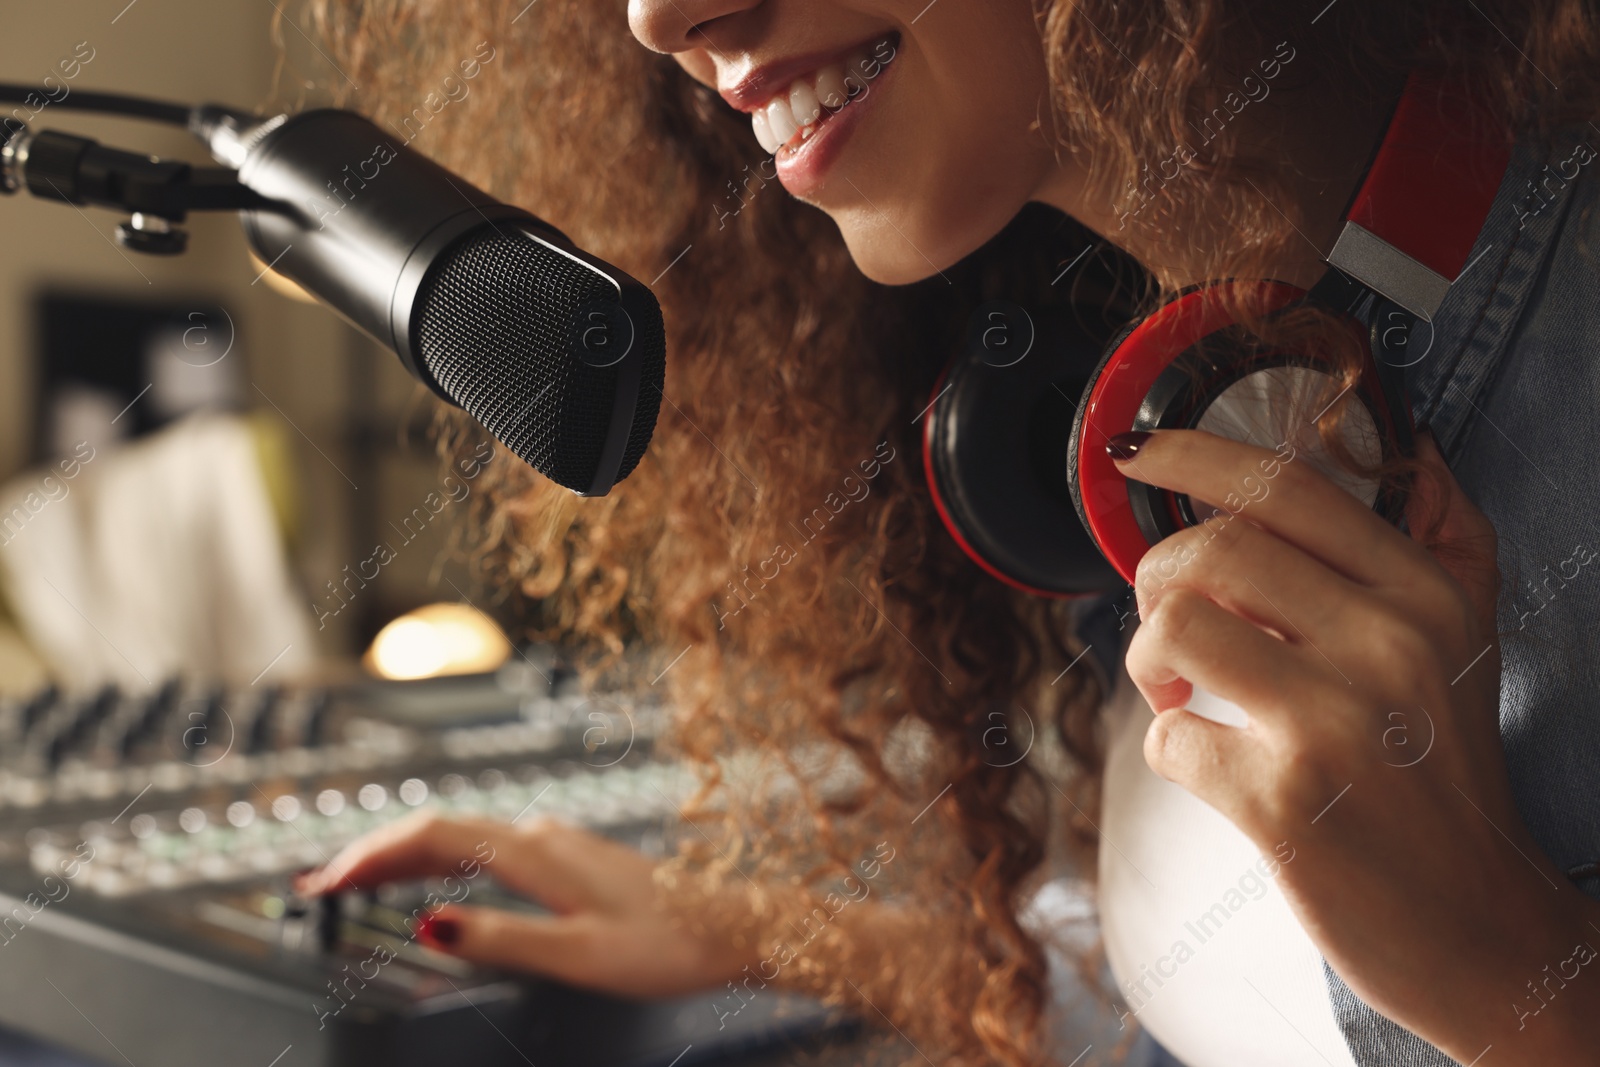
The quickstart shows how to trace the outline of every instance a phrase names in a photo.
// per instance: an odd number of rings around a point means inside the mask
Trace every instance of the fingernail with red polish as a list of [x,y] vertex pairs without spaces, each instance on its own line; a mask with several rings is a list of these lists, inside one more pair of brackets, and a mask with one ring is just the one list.
[[1149,431],[1130,431],[1117,434],[1111,437],[1106,444],[1106,451],[1113,460],[1123,461],[1134,458],[1152,435]]
[[461,933],[460,924],[457,920],[428,913],[418,919],[416,927],[416,936],[418,940],[445,947],[454,945],[459,941]]

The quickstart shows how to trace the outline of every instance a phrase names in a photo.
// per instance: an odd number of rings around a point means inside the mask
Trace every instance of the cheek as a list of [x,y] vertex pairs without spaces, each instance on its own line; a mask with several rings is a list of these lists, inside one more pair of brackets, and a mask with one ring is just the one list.
[[1044,135],[1032,127],[1049,91],[1039,41],[1025,4],[1018,25],[995,19],[991,6],[982,6],[982,19],[949,18],[950,26],[905,34],[893,78],[885,84],[873,111],[855,132],[854,156],[823,191],[817,203],[834,218],[858,267],[876,282],[901,285],[938,274],[989,241],[1039,192],[1050,171],[1052,156]]
[[703,49],[695,49],[674,54],[674,59],[685,72],[699,83],[715,90],[716,86],[716,69],[714,59]]
[[839,202],[822,205],[837,223],[856,265],[871,279],[882,284],[907,284],[938,274],[981,247],[1002,230],[1033,197],[1045,172],[1034,143],[1022,137],[999,139],[982,130],[981,124],[963,125],[961,115],[946,111],[919,115],[916,122],[901,125],[897,131],[923,130],[922,136],[898,136],[879,142],[850,173]]

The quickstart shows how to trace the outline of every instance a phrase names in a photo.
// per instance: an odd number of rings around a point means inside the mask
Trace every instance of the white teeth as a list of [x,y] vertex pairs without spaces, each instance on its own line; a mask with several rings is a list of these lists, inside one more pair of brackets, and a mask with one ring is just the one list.
[[794,83],[787,97],[794,121],[801,127],[807,126],[821,116],[821,106],[816,92],[806,81],[801,80]]
[[795,120],[786,95],[780,95],[772,99],[765,108],[772,135],[780,145],[786,144],[801,128]]
[[763,150],[770,154],[776,153],[782,142],[773,135],[766,108],[758,108],[751,115],[753,131]]
[[829,65],[819,71],[816,78],[814,93],[821,103],[834,110],[844,106],[848,99],[847,89],[843,71],[840,67]]
[[777,94],[765,105],[751,113],[752,129],[763,150],[774,154],[798,137],[802,142],[813,133],[815,124],[870,90],[869,79],[863,71],[875,60],[874,75],[893,59],[893,51],[886,59],[880,55],[887,39],[874,49],[866,49],[842,63],[831,63],[794,82],[786,93]]

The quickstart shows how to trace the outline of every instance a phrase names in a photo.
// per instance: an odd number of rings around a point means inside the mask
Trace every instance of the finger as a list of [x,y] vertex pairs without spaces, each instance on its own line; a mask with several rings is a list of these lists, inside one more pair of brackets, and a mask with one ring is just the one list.
[[590,946],[583,944],[582,925],[575,920],[546,916],[522,915],[496,908],[451,906],[423,915],[416,923],[416,938],[423,945],[474,962],[521,972],[538,973],[578,984],[584,977],[595,978],[595,967]]
[[[1147,552],[1139,564],[1135,584],[1141,616],[1148,614],[1171,589],[1182,588],[1201,593],[1228,610],[1290,642],[1327,644],[1349,626],[1350,611],[1372,600],[1370,592],[1246,517],[1223,514],[1170,536]],[[1294,605],[1293,619],[1286,614],[1284,605]]]
[[1150,432],[1145,438],[1128,444],[1125,437],[1117,442],[1127,457],[1116,460],[1119,470],[1127,477],[1182,493],[1233,512],[1247,512],[1250,518],[1354,581],[1371,586],[1381,585],[1387,575],[1409,572],[1426,553],[1350,493],[1334,484],[1288,445],[1275,452],[1223,438],[1205,431],[1172,429]]
[[1497,535],[1491,521],[1474,505],[1456,481],[1429,434],[1421,434],[1417,440],[1416,457],[1426,468],[1416,480],[1407,503],[1407,521],[1413,535],[1469,595],[1477,621],[1486,633],[1493,633],[1500,581],[1497,560]]
[[[704,980],[694,973],[699,962],[660,944],[643,950],[643,935],[613,918],[591,915],[565,917],[526,915],[494,908],[451,905],[421,918],[417,925],[417,940],[428,947],[474,963],[525,973],[541,974],[568,984],[621,996],[654,997],[682,991],[686,979]],[[731,974],[737,972],[738,964],[721,968]],[[708,984],[715,984],[720,972]]]
[[1241,729],[1213,722],[1185,710],[1177,709],[1157,715],[1147,729],[1143,746],[1146,761],[1154,773],[1177,784],[1231,817],[1236,809],[1240,783],[1264,780],[1250,769],[1263,758],[1263,749]]
[[1304,650],[1274,637],[1189,589],[1174,589],[1143,618],[1128,647],[1124,663],[1131,679],[1157,713],[1180,706],[1190,695],[1190,686],[1198,686],[1245,709],[1255,721],[1280,719],[1290,705],[1289,694],[1301,692],[1319,680],[1318,671],[1307,664]]
[[352,888],[365,889],[388,882],[448,874],[476,875],[477,865],[491,866],[498,881],[510,891],[534,898],[558,914],[588,905],[613,904],[627,897],[627,892],[651,866],[650,861],[633,850],[551,817],[531,817],[517,824],[492,819],[446,817],[427,809],[371,833],[346,846],[328,865],[304,877],[296,889],[311,895]]
[[510,824],[486,819],[446,819],[430,811],[422,811],[382,827],[349,844],[327,864],[297,879],[296,890],[306,895],[318,895],[334,891],[371,888],[391,881],[415,879],[458,872],[463,864],[486,863],[508,847],[515,832]]

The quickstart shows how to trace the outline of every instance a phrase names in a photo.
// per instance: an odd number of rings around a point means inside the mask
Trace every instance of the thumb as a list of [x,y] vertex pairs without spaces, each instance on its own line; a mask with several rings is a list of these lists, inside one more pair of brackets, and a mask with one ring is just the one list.
[[1497,561],[1497,536],[1491,521],[1472,503],[1453,476],[1429,433],[1418,436],[1415,457],[1423,468],[1413,485],[1405,513],[1411,534],[1465,590],[1476,611],[1476,618],[1487,633],[1494,633],[1500,579]]

